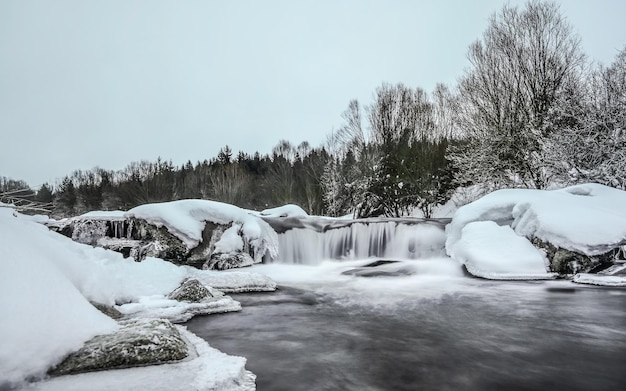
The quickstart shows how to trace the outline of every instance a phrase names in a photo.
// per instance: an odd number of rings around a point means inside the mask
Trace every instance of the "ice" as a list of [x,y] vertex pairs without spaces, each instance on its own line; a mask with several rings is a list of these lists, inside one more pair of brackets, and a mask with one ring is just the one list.
[[155,295],[142,297],[136,302],[124,304],[115,308],[125,315],[132,315],[133,318],[155,318],[166,319],[172,322],[177,323],[184,322],[199,314],[204,315],[237,311],[241,311],[241,304],[228,296],[218,296],[198,303],[194,302],[181,302],[169,299],[161,295]]
[[491,279],[543,279],[554,278],[554,273],[548,273],[546,268],[547,260],[544,253],[533,246],[526,238],[519,236],[508,226],[501,226],[491,221],[481,221],[467,224],[462,228],[461,238],[448,248],[449,255],[463,264],[471,274],[479,277]]
[[605,275],[582,273],[574,275],[573,282],[583,284],[602,286],[615,287],[626,287],[626,275],[621,275],[609,276]]

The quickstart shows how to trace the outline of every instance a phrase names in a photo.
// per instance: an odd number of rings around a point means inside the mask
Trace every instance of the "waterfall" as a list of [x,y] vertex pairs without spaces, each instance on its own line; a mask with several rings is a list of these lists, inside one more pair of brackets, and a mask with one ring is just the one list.
[[121,219],[112,219],[106,221],[107,227],[107,231],[105,236],[118,239],[132,239],[133,224],[133,220]]
[[271,262],[302,264],[315,264],[323,260],[362,259],[371,257],[401,259],[414,259],[445,255],[445,234],[444,227],[448,220],[402,219],[383,219],[339,220],[307,218],[291,219],[291,221],[278,221],[271,219],[266,220],[278,231],[279,256]]

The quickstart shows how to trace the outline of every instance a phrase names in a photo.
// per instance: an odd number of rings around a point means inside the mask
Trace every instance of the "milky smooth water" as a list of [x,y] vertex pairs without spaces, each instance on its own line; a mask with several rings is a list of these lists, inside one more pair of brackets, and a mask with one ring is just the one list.
[[[189,329],[223,352],[248,358],[247,368],[257,375],[257,389],[261,391],[336,390],[619,390],[626,384],[626,290],[579,286],[566,281],[528,282],[495,282],[456,276],[421,285],[420,279],[386,278],[381,284],[373,279],[357,278],[283,286],[275,293],[232,295],[244,305],[240,313],[196,317],[186,324]],[[438,284],[446,286],[432,294],[426,292]]]

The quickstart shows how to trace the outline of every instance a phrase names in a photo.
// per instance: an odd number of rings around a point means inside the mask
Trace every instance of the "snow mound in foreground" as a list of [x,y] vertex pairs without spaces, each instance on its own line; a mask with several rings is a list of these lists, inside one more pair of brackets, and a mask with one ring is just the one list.
[[143,219],[158,227],[164,226],[174,235],[183,241],[189,249],[196,247],[202,240],[202,235],[206,222],[211,222],[222,225],[234,223],[240,226],[242,237],[254,248],[256,256],[261,257],[268,251],[270,257],[275,258],[278,252],[277,236],[273,229],[262,219],[241,208],[232,205],[214,201],[193,199],[141,205],[130,210],[124,214],[125,217]]
[[2,319],[0,323],[0,387],[18,384],[26,378],[43,376],[49,367],[59,362],[65,355],[81,347],[84,342],[98,334],[111,332],[117,329],[117,323],[101,313],[86,300],[72,280],[56,263],[67,262],[66,258],[79,255],[66,252],[66,243],[60,243],[55,240],[58,235],[50,232],[43,226],[21,218],[9,208],[0,207],[0,308]]
[[[196,313],[218,312],[240,309],[239,304],[226,297],[215,297],[214,301],[203,303],[176,303],[172,300],[166,300],[165,296],[180,285],[181,281],[192,275],[189,268],[180,267],[156,258],[149,258],[139,263],[118,253],[77,243],[6,207],[0,207],[0,315],[0,389],[17,386],[27,378],[37,379],[45,374],[46,370],[60,362],[65,355],[81,347],[84,342],[96,335],[117,330],[117,323],[97,310],[87,300],[109,305],[134,302],[117,307],[138,316],[136,312],[176,319]],[[257,276],[242,272],[229,278],[232,287],[248,287],[249,279]],[[193,275],[211,279],[218,272],[194,270]],[[161,367],[144,372],[155,374],[154,378],[165,369]],[[188,383],[180,383],[188,389],[206,389],[205,385],[187,388]],[[78,389],[92,389],[83,383]],[[155,389],[150,385],[135,389]],[[241,371],[242,365],[237,364],[237,371]],[[220,366],[222,362],[215,362],[210,364]],[[203,375],[197,379],[208,380]],[[67,382],[59,389],[66,389]],[[203,363],[200,369],[207,367]]]
[[446,230],[447,236],[446,247],[449,254],[462,238],[464,228],[470,223],[480,221],[493,221],[501,225],[509,225],[517,235],[529,238],[535,237],[558,247],[577,252],[590,256],[601,254],[626,243],[626,192],[598,184],[585,184],[552,191],[521,189],[498,190],[458,209]]
[[546,272],[546,266],[547,260],[544,253],[537,249],[525,238],[517,235],[509,226],[500,226],[493,221],[471,222],[463,227],[461,239],[456,242],[448,250],[449,255],[462,263],[472,275],[490,279],[543,279],[554,278],[554,274]]

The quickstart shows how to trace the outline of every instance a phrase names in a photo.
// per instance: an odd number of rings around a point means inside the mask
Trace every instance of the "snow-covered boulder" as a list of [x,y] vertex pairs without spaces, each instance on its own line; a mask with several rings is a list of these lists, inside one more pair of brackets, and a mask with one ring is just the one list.
[[[458,209],[447,229],[446,249],[449,255],[454,255],[456,245],[464,237],[464,228],[473,222],[492,221],[500,225],[509,225],[515,234],[528,240],[545,242],[557,249],[563,249],[589,257],[598,257],[626,244],[626,192],[597,184],[585,184],[552,191],[521,189],[510,189],[496,191]],[[547,251],[551,261],[550,267],[552,271],[563,272],[564,268],[555,264],[553,252]],[[566,261],[568,270],[576,266]]]
[[58,365],[49,372],[52,375],[62,375],[93,371],[121,368],[143,365],[148,365],[181,360],[189,355],[187,345],[181,337],[179,332],[170,322],[160,319],[138,319],[120,322],[121,327],[112,333],[97,336],[89,340],[78,350],[70,354]]
[[[190,250],[198,246],[203,241],[203,232],[208,221],[215,224],[231,226],[241,238],[245,250],[246,245],[255,262],[260,262],[265,255],[275,258],[278,252],[277,237],[273,229],[259,217],[233,205],[207,200],[180,200],[170,202],[142,205],[128,211],[124,216],[128,218],[142,219],[153,225],[166,228],[171,233],[180,239]],[[235,241],[227,243],[222,246],[234,246],[233,251],[237,251],[241,242]],[[221,252],[231,252],[220,248]]]
[[189,278],[182,282],[180,286],[173,291],[168,295],[168,299],[180,301],[195,302],[199,302],[207,298],[214,297],[211,293],[204,285],[200,283],[197,279]]
[[224,270],[236,268],[240,268],[250,266],[254,264],[254,261],[251,256],[246,253],[241,252],[237,253],[213,253],[210,258],[203,267],[203,269],[208,270]]

